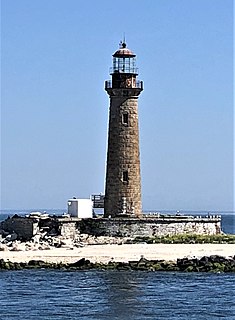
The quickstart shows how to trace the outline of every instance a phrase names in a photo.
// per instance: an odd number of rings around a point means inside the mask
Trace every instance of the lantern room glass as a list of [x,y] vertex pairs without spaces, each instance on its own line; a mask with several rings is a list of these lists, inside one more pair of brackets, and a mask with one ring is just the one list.
[[135,57],[113,57],[113,68],[112,72],[115,73],[117,72],[122,73],[126,73],[137,74],[136,61]]

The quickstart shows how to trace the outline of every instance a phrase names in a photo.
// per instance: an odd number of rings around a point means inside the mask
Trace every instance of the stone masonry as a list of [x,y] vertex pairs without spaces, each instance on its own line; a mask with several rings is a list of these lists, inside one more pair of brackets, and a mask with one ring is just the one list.
[[80,232],[98,236],[139,237],[170,236],[180,234],[214,235],[221,233],[221,218],[219,217],[202,218],[190,217],[169,217],[155,218],[147,217],[149,218],[135,219],[131,218],[113,219],[102,218],[98,219],[83,219],[80,223]]
[[6,220],[1,222],[0,227],[0,229],[2,229],[10,233],[15,233],[21,239],[26,240],[30,239],[37,233],[38,229],[38,223],[37,219],[28,218],[24,217],[17,216],[15,217],[6,219]]
[[128,59],[128,65],[125,70],[115,66],[112,75],[112,81],[106,81],[105,88],[110,97],[109,121],[108,140],[107,165],[106,170],[106,181],[104,207],[104,216],[113,218],[124,216],[140,217],[142,213],[141,200],[141,184],[140,167],[139,144],[138,109],[138,97],[142,89],[142,83],[137,83],[136,78],[137,74],[134,68],[130,67],[131,63],[130,60],[136,56],[128,49],[124,46],[114,54],[114,66],[125,65],[125,59]]
[[[140,170],[139,147],[138,112],[138,100],[134,97],[128,99],[121,97],[112,97],[110,107],[109,132],[107,166],[105,200],[105,209],[106,215],[114,216],[123,211],[123,202],[126,200],[127,211],[140,215],[141,213],[141,193]],[[122,118],[124,113],[128,113],[128,125],[122,124]],[[127,181],[123,181],[123,175],[124,171],[128,173]]]
[[69,238],[73,239],[78,234],[88,234],[97,237],[101,236],[122,237],[120,238],[129,237],[133,238],[138,237],[156,237],[169,235],[186,234],[211,235],[221,234],[221,217],[219,216],[202,217],[186,216],[160,216],[144,215],[141,219],[123,217],[119,218],[88,218],[84,219],[74,218],[49,217],[46,219],[38,219],[23,217],[15,217],[9,218],[0,223],[0,231],[3,230],[8,233],[17,235],[17,239],[25,240],[29,240],[37,234],[61,235],[65,238]]

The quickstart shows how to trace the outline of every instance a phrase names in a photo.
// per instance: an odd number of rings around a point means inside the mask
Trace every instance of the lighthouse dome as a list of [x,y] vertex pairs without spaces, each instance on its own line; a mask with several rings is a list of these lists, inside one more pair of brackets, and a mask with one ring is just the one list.
[[113,55],[113,57],[117,57],[126,58],[124,57],[128,58],[137,56],[131,51],[131,50],[126,47],[126,43],[122,41],[121,46]]

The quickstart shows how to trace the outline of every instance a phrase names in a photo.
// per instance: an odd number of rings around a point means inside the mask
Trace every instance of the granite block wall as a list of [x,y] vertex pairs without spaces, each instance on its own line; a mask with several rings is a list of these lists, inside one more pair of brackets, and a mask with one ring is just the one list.
[[118,96],[112,96],[110,102],[109,132],[108,141],[107,167],[106,176],[105,205],[105,217],[109,216],[114,217],[121,213],[125,210],[126,212],[135,216],[140,216],[142,211],[141,204],[141,183],[140,174],[139,139],[138,114],[138,101],[137,97],[131,97],[127,98]]
[[10,233],[16,233],[20,239],[24,240],[28,240],[32,238],[38,231],[38,220],[36,219],[21,217],[15,217],[17,218],[13,218],[7,219],[1,223],[1,229],[2,229]]
[[217,234],[221,233],[221,223],[220,218],[208,218],[168,219],[110,219],[102,218],[100,219],[83,219],[80,223],[80,229],[81,233],[86,233],[98,236],[105,236],[135,237],[139,236],[141,237],[158,236],[162,236],[180,234],[188,233],[195,234],[203,234],[210,235]]

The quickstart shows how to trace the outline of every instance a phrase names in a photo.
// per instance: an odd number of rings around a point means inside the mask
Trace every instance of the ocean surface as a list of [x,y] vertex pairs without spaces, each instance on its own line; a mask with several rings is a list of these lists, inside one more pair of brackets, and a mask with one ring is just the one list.
[[[23,215],[30,214],[28,213],[38,211],[41,212],[46,212],[50,214],[60,215],[67,211],[64,209],[29,209],[27,210],[0,210],[0,221],[4,220],[9,216],[13,216],[14,214]],[[221,222],[223,232],[229,234],[235,234],[235,212],[210,212],[210,215],[221,215],[222,217],[222,224]],[[208,212],[204,211],[182,211],[179,213],[189,215],[200,216],[204,217],[208,215]],[[166,214],[176,214],[176,211],[158,211],[161,213]],[[97,209],[96,213],[98,214],[102,213],[102,210],[98,209]],[[143,213],[147,213],[150,212],[150,211],[146,211]]]
[[74,271],[36,270],[25,270],[23,271],[0,271],[0,280],[1,296],[0,301],[0,319],[13,320],[45,319],[52,320],[97,320],[102,319],[109,320],[113,319],[128,320],[156,320],[160,319],[169,320],[175,319],[180,320],[213,320],[218,319],[235,320],[235,312],[234,296],[235,290],[235,274],[179,273],[120,271]]

